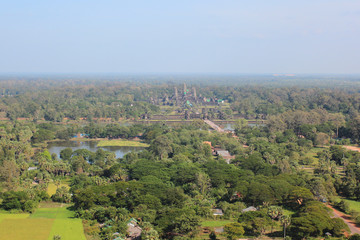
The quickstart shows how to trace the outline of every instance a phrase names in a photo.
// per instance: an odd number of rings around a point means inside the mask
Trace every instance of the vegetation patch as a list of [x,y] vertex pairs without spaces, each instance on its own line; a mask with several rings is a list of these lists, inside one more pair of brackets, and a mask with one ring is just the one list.
[[8,239],[15,240],[47,240],[49,236],[51,228],[53,224],[54,220],[52,219],[4,219],[0,225],[0,240],[10,240]]
[[201,226],[204,227],[220,227],[224,226],[229,223],[234,222],[230,220],[208,220],[210,221],[205,221],[201,222]]
[[58,186],[55,185],[55,183],[49,183],[47,190],[47,192],[49,195],[50,196],[54,195],[55,194],[57,189],[63,186],[69,189],[70,188],[68,184],[66,183],[62,183]]
[[125,140],[119,139],[115,139],[117,140],[102,140],[96,145],[99,147],[117,146],[122,147],[122,146],[131,147],[149,147],[149,144],[144,143],[136,141]]

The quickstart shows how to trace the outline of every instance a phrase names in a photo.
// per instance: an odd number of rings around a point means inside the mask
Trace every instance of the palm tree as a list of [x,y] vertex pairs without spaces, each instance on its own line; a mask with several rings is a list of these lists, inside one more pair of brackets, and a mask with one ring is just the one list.
[[284,216],[281,216],[280,220],[283,225],[284,233],[284,240],[286,237],[286,228],[290,225],[291,221],[291,217],[287,215],[282,215]]
[[273,233],[273,229],[274,221],[275,219],[280,217],[283,213],[282,208],[278,206],[270,206],[268,209],[268,215],[271,217],[272,221],[271,229],[271,233]]

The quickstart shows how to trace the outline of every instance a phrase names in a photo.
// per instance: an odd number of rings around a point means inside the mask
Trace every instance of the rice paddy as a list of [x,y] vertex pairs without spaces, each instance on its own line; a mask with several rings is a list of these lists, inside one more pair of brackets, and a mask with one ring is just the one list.
[[82,220],[80,219],[74,218],[74,213],[66,207],[59,205],[61,206],[49,207],[45,208],[41,207],[32,214],[26,214],[22,213],[14,214],[0,212],[0,240],[52,240],[55,235],[61,236],[61,239],[72,240],[86,240],[83,230]]

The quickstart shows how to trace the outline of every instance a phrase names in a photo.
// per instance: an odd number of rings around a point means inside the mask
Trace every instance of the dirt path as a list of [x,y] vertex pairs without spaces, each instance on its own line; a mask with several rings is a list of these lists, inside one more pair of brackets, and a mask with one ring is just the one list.
[[344,145],[343,147],[349,150],[360,152],[360,147],[352,146]]
[[343,213],[337,210],[331,206],[329,205],[325,205],[333,211],[333,213],[334,217],[338,218],[342,218],[344,222],[348,225],[352,234],[356,234],[354,233],[360,234],[360,228],[352,221],[350,216]]

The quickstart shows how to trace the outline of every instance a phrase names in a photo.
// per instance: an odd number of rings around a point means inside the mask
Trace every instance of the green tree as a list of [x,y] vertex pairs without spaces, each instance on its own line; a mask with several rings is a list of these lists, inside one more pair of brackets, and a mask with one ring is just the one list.
[[159,240],[160,238],[158,233],[149,222],[143,222],[141,226],[142,228],[141,239],[146,240]]
[[150,149],[157,155],[162,159],[167,158],[169,153],[172,152],[171,142],[169,138],[167,136],[163,135],[156,137],[152,142],[150,146]]
[[283,226],[284,239],[286,239],[286,230],[289,225],[290,225],[291,221],[291,217],[287,215],[283,215],[280,217],[280,221]]
[[73,153],[73,152],[71,148],[66,148],[60,151],[60,158],[64,160],[70,160]]
[[238,239],[236,238],[242,237],[245,232],[243,227],[242,224],[238,223],[229,223],[224,226],[224,231],[227,236],[228,239],[231,240]]
[[15,186],[15,181],[18,179],[20,172],[18,167],[14,160],[4,160],[0,166],[0,180],[4,181],[6,184],[7,188],[11,189],[15,189],[16,185]]
[[341,113],[333,113],[335,114],[330,114],[330,118],[329,120],[336,128],[336,136],[338,139],[339,133],[339,128],[345,125],[346,121],[345,123],[345,116]]
[[270,206],[268,209],[268,214],[271,218],[272,220],[271,229],[271,233],[273,233],[273,230],[274,220],[282,216],[283,212],[281,207],[277,206]]
[[195,234],[198,227],[200,227],[200,219],[198,216],[191,214],[185,214],[175,219],[175,232],[182,234],[188,234],[193,235]]

